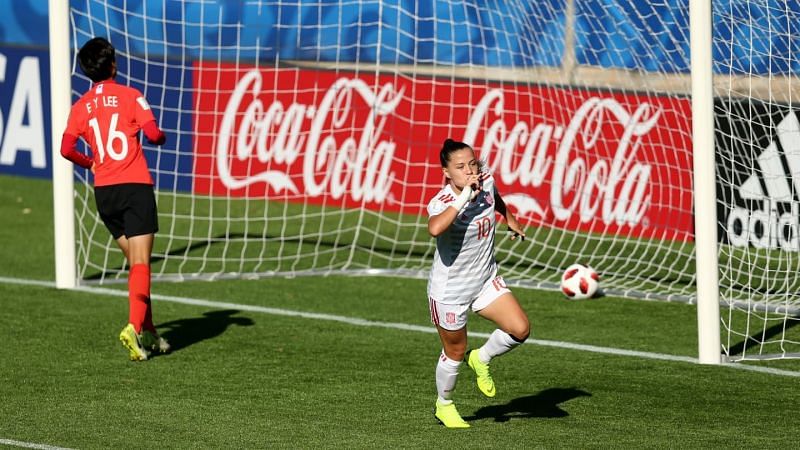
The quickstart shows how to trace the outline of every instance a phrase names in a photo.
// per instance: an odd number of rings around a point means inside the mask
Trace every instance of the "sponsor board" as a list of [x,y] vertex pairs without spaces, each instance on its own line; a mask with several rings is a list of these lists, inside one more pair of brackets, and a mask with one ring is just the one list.
[[494,174],[501,194],[522,220],[530,224],[661,239],[688,240],[692,238],[691,131],[689,99],[678,97],[660,97],[537,86],[404,77],[398,75],[332,72],[301,69],[248,68],[241,65],[198,63],[194,71],[195,138],[194,147],[194,192],[201,194],[282,200],[423,214],[426,203],[444,182],[437,154],[446,137],[470,143]]
[[11,174],[38,177],[51,177],[50,115],[49,58],[48,52],[34,49],[19,49],[0,46],[0,174]]
[[717,192],[718,234],[720,242],[739,247],[753,247],[763,249],[778,249],[795,252],[800,250],[798,239],[798,223],[800,219],[800,123],[796,107],[782,104],[767,103],[754,99],[741,100],[717,100],[715,107],[717,151],[716,155],[717,175]]

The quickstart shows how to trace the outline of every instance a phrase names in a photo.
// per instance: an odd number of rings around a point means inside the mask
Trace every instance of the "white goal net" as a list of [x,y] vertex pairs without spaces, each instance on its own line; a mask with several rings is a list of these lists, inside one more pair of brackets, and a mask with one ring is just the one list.
[[715,69],[715,103],[718,187],[717,192],[720,241],[720,293],[725,305],[721,315],[723,328],[727,335],[723,342],[724,351],[733,359],[755,359],[800,356],[800,334],[795,327],[800,324],[800,281],[797,276],[800,267],[798,226],[800,219],[800,126],[795,103],[800,97],[800,82],[797,78],[800,62],[795,55],[800,44],[796,37],[800,21],[800,4],[788,1],[753,0],[745,2],[713,2]]
[[[556,287],[562,269],[577,261],[599,269],[607,294],[693,302],[695,293],[688,0],[618,2],[609,0],[371,1],[161,1],[117,2],[83,0],[70,2],[70,41],[73,53],[92,36],[107,37],[117,49],[118,81],[141,89],[169,137],[164,147],[144,146],[157,188],[160,226],[153,261],[153,275],[162,279],[181,279],[341,273],[425,276],[435,250],[426,228],[425,205],[444,183],[437,154],[446,137],[469,143],[488,164],[506,201],[527,228],[527,241],[512,241],[499,233],[497,256],[504,275],[512,284],[548,288]],[[738,305],[722,321],[730,333],[723,350],[750,356],[752,338],[763,342],[776,326],[774,302],[792,307],[797,238],[745,234],[726,211],[737,217],[776,211],[779,222],[788,213],[796,231],[798,198],[792,180],[775,171],[771,154],[794,154],[774,133],[755,146],[752,136],[720,129],[716,138],[727,138],[734,153],[718,150],[719,180],[722,292],[726,305]],[[717,84],[717,123],[729,123],[731,128],[796,126],[788,114],[792,98],[776,98],[772,89],[755,92],[764,77],[776,82],[790,78],[797,61],[778,54],[771,41],[792,42],[773,22],[798,22],[790,7],[773,8],[774,2],[714,2],[714,28],[727,24],[738,32],[714,30],[715,72],[731,82]],[[125,262],[96,215],[89,174],[77,169],[76,202],[79,280],[100,283],[126,279]],[[73,99],[90,85],[73,67]],[[767,74],[755,69],[756,53],[766,62]],[[739,39],[744,29],[766,36]],[[791,327],[793,316],[784,310],[782,324]],[[779,332],[767,338],[795,344]],[[761,22],[753,11],[776,15]],[[755,183],[748,178],[754,169],[762,174]],[[783,143],[770,151],[769,142]]]

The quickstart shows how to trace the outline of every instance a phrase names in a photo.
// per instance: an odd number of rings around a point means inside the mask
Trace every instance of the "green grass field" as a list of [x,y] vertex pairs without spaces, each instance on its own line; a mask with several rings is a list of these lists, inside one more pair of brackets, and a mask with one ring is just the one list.
[[[440,346],[429,322],[424,280],[339,276],[161,283],[153,285],[155,321],[161,333],[175,345],[174,353],[143,363],[130,363],[116,337],[128,315],[123,283],[63,292],[45,284],[53,279],[51,183],[0,175],[0,381],[0,441],[79,448],[773,448],[795,446],[800,362],[793,360],[751,363],[746,366],[703,366],[687,361],[697,355],[695,307],[679,303],[654,302],[607,297],[586,302],[568,302],[554,292],[515,289],[534,326],[531,341],[492,364],[499,395],[493,399],[482,398],[468,369],[463,366],[455,398],[461,412],[473,427],[468,430],[446,430],[431,416],[435,393],[433,372]],[[469,329],[477,334],[491,332],[489,323],[472,315]],[[750,371],[740,367],[775,369],[785,374]],[[469,342],[478,347],[484,338],[474,335]],[[596,352],[569,345],[597,346]]]

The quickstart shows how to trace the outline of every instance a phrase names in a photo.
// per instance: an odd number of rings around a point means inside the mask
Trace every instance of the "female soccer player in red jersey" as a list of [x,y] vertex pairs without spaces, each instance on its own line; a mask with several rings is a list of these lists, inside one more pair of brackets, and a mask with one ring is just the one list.
[[[495,188],[492,176],[482,171],[472,148],[466,144],[447,139],[440,151],[440,161],[447,183],[428,204],[428,231],[436,240],[436,250],[428,284],[428,295],[431,318],[438,331],[443,347],[436,369],[436,383],[438,394],[434,416],[449,428],[465,428],[470,426],[461,417],[451,399],[456,383],[459,367],[466,354],[468,366],[475,372],[478,389],[488,397],[495,397],[495,384],[489,372],[489,364],[492,359],[509,351],[527,339],[530,331],[528,317],[497,271],[494,250],[496,212],[503,216],[513,234],[512,239],[525,237],[524,231]],[[467,339],[466,323],[469,308],[499,326],[481,348],[466,353]]]
[[[84,168],[91,169],[95,177],[95,196],[99,215],[125,255],[130,268],[128,284],[129,294],[129,322],[118,336],[129,353],[130,359],[136,361],[147,360],[151,352],[165,353],[170,350],[169,344],[157,334],[152,319],[150,296],[150,260],[154,237],[159,228],[153,184],[138,136],[141,129],[152,144],[161,145],[167,139],[156,123],[154,115],[143,95],[136,89],[118,84],[114,81],[117,73],[114,46],[105,39],[98,37],[87,41],[77,54],[80,68],[93,82],[92,87],[72,106],[61,147],[61,156]],[[79,137],[89,145],[93,154],[91,158],[75,149]]]

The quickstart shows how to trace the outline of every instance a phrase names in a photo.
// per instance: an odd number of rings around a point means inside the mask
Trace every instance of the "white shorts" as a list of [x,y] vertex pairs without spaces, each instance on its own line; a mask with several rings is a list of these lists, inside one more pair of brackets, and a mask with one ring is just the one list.
[[458,330],[466,326],[467,320],[467,314],[470,307],[475,313],[485,308],[498,298],[506,293],[511,292],[504,282],[502,276],[498,276],[485,283],[478,295],[472,302],[463,304],[444,304],[429,297],[429,307],[432,323],[444,329],[451,331]]

